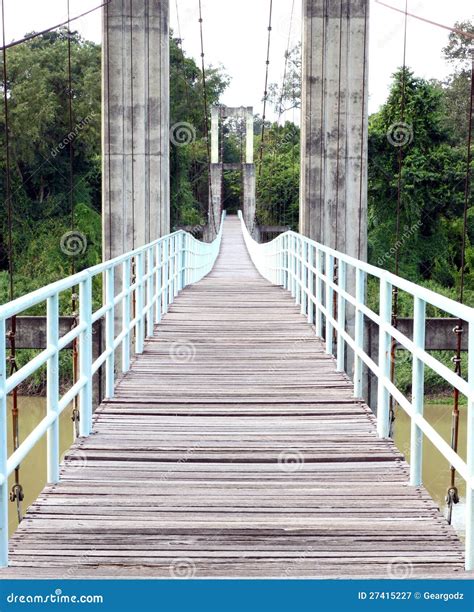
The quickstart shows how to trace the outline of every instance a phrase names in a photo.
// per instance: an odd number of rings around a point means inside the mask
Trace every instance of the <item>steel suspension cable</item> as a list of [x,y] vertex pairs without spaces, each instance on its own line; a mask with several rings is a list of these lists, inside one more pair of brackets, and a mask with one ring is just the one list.
[[[70,26],[71,21],[70,16],[70,0],[66,0],[68,21],[67,22],[67,75],[68,83],[67,94],[68,122],[69,134],[73,133],[74,122],[73,115],[73,91],[72,68],[72,34]],[[74,146],[73,139],[68,138],[69,170],[68,176],[69,184],[69,190],[68,194],[70,215],[70,221],[71,233],[75,232],[75,210],[74,187]],[[78,381],[78,342],[76,337],[72,344],[72,365],[73,385]],[[72,408],[71,419],[74,425],[74,431],[76,438],[79,436],[79,418],[78,397],[75,396],[72,403]],[[71,288],[71,307],[74,320],[72,328],[78,326],[78,318],[77,308],[78,292],[77,287]],[[71,255],[71,274],[76,273],[76,260],[74,251]]]
[[285,59],[283,76],[282,85],[281,89],[279,102],[278,121],[279,122],[283,113],[283,101],[285,89],[285,84],[287,76],[291,38],[292,29],[294,14],[295,0],[293,0],[291,9],[289,27],[288,35],[287,44],[285,55]]
[[88,10],[74,17],[53,26],[47,28],[38,32],[33,32],[33,33],[13,42],[6,44],[6,41],[3,41],[2,49],[8,49],[19,45],[24,43],[65,26],[69,26],[70,23],[80,19],[110,4],[113,0],[107,0],[107,1]]
[[[8,71],[6,42],[5,11],[4,0],[1,0],[3,55],[2,59],[3,71],[3,98],[5,129],[5,186],[7,217],[7,232],[8,236],[7,243],[9,283],[9,299],[14,300],[14,268],[13,221],[13,207],[11,181],[10,123],[8,89]],[[10,328],[7,333],[10,348],[8,359],[10,376],[18,370],[16,351],[17,318],[14,314],[10,320]],[[23,519],[22,504],[24,497],[24,492],[20,480],[20,464],[14,470],[14,482],[9,497],[11,502],[16,503],[18,523]],[[12,432],[13,452],[19,448],[19,419],[18,390],[16,386],[12,391]]]
[[[401,214],[403,195],[403,171],[404,163],[403,146],[398,146],[398,153],[397,201],[396,211],[395,254],[395,274],[399,276],[399,250],[397,246],[399,243],[401,220]],[[403,126],[405,122],[406,100],[406,86],[407,66],[406,62],[407,50],[408,1],[409,0],[405,0],[405,11],[404,28],[403,51],[402,78],[401,89],[400,118],[400,125]],[[398,310],[399,294],[398,287],[394,286],[392,292],[392,326],[396,329],[398,325]],[[395,383],[396,355],[396,351],[397,343],[392,336],[391,342],[390,377],[391,382]],[[395,419],[395,401],[391,393],[390,395],[390,427],[389,436],[393,438],[393,427]]]
[[[463,230],[461,250],[461,266],[460,275],[459,302],[464,303],[467,234],[468,222],[468,214],[471,190],[472,154],[472,135],[474,119],[474,49],[472,52],[471,81],[468,124],[466,167],[464,187]],[[454,451],[458,451],[460,413],[459,406],[460,393],[458,389],[454,387],[451,432],[451,446]],[[459,502],[459,493],[456,484],[456,467],[450,466],[450,484],[446,497],[448,522],[452,523],[453,506]],[[459,318],[453,331],[456,335],[456,351],[453,360],[455,373],[461,377],[462,373],[461,353],[462,349],[462,339],[464,322]]]
[[209,120],[206,75],[204,45],[202,7],[202,0],[199,0],[199,13],[200,35],[201,57],[202,82],[203,94],[204,126],[204,131],[206,143],[208,162],[208,178],[209,200],[209,225],[213,228],[215,235],[218,232],[216,219],[214,213],[214,202],[211,175],[211,146],[209,134]]
[[271,45],[272,23],[273,4],[273,0],[270,0],[269,7],[268,34],[267,41],[266,66],[263,104],[262,125],[260,146],[259,153],[259,164],[258,177],[261,177],[262,166],[265,136],[265,132],[266,110],[268,98],[268,82],[269,76],[270,54]]

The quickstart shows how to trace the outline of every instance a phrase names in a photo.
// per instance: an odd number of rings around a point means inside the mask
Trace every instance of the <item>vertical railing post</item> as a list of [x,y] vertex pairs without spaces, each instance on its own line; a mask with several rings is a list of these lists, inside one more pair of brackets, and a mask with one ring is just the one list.
[[178,294],[180,287],[180,276],[181,254],[181,238],[179,234],[176,234],[174,238],[175,249],[174,268],[174,282],[173,301]]
[[315,294],[315,278],[314,274],[313,269],[315,265],[315,248],[313,244],[308,243],[308,299],[307,320],[310,325],[314,324],[315,320],[315,307],[313,301]]
[[146,317],[147,325],[147,337],[153,336],[154,330],[153,301],[155,292],[154,289],[154,248],[150,246],[147,250],[147,286],[146,284],[147,292],[147,298],[146,303],[147,313]]
[[140,252],[136,257],[136,281],[137,285],[136,294],[136,311],[135,315],[137,318],[137,325],[136,342],[135,353],[140,354],[143,352],[145,331],[144,318],[144,280],[143,282],[144,274],[144,253]]
[[295,272],[296,276],[296,302],[298,305],[302,305],[302,240],[298,235],[295,240],[295,246],[296,268]]
[[131,259],[127,258],[122,265],[122,291],[124,295],[122,303],[122,331],[123,335],[122,346],[122,370],[124,373],[128,371],[130,367],[130,331],[131,309],[131,294],[130,290],[131,282]]
[[186,277],[187,273],[187,234],[183,232],[181,235],[181,246],[180,269],[180,275],[179,290],[181,290],[187,285],[187,281]]
[[115,335],[115,309],[114,305],[115,293],[115,271],[114,267],[109,267],[105,273],[105,298],[108,309],[105,316],[105,347],[108,354],[106,359],[105,370],[106,378],[105,395],[108,399],[114,397],[115,375],[115,353],[114,349]]
[[284,236],[282,247],[283,245],[283,285],[286,290],[290,289],[289,288],[289,236],[288,234]]
[[162,275],[162,313],[165,314],[168,309],[168,297],[169,291],[168,284],[169,280],[168,269],[169,265],[168,261],[169,245],[169,238],[165,238],[163,242],[163,252]]
[[92,425],[92,277],[88,277],[80,282],[79,291],[79,322],[85,326],[79,337],[79,360],[80,378],[86,381],[80,392],[80,436],[87,436],[90,434]]
[[390,363],[391,335],[382,328],[382,324],[387,326],[391,324],[392,296],[392,290],[391,283],[383,277],[380,280],[380,304],[379,308],[380,316],[379,341],[379,371],[377,401],[377,424],[378,432],[380,437],[389,437],[390,424],[389,421],[389,392],[384,383],[389,380],[390,372]]
[[156,295],[155,310],[155,323],[158,324],[161,320],[162,294],[162,276],[161,272],[162,258],[162,247],[161,242],[158,242],[155,247],[156,250],[155,255],[155,291]]
[[[411,423],[410,466],[410,484],[414,486],[420,486],[422,483],[422,463],[423,441],[423,433],[412,418]],[[424,362],[413,354],[412,377],[412,405],[414,414],[423,415],[424,407]],[[426,303],[418,297],[414,297],[413,341],[415,348],[424,350],[425,346]]]
[[325,278],[326,276],[325,289],[326,296],[325,305],[327,314],[325,324],[325,330],[326,354],[333,354],[333,342],[332,325],[329,318],[334,316],[334,305],[333,303],[334,291],[330,285],[330,283],[334,281],[334,257],[330,254],[326,252]]
[[297,259],[296,236],[292,234],[292,245],[291,249],[292,259],[292,290],[291,295],[297,300]]
[[316,268],[317,272],[316,279],[316,315],[315,328],[316,336],[322,339],[323,321],[323,315],[321,307],[323,304],[323,281],[321,277],[323,270],[323,256],[322,251],[318,248],[316,248]]
[[0,476],[2,480],[0,483],[0,567],[6,567],[8,564],[8,488],[7,465],[8,456],[7,449],[7,406],[6,383],[7,372],[6,367],[6,324],[5,319],[0,319]]
[[308,296],[307,292],[308,286],[308,243],[301,238],[300,241],[301,246],[300,250],[301,264],[301,272],[300,276],[301,288],[301,309],[300,311],[302,315],[307,315]]
[[170,267],[169,271],[170,281],[170,285],[169,302],[171,305],[174,301],[175,289],[175,283],[176,261],[176,243],[175,236],[172,236],[170,240]]
[[466,484],[466,531],[465,568],[469,571],[474,570],[474,320],[469,320],[468,337],[468,376],[469,396],[467,399],[467,431],[466,438],[467,442],[466,461],[469,480]]
[[337,371],[342,372],[345,370],[345,342],[341,332],[345,331],[346,317],[346,301],[342,294],[342,291],[346,291],[346,283],[347,269],[346,262],[339,260],[338,265],[338,290],[339,288],[337,299],[337,349]]
[[[354,338],[356,349],[360,351],[364,350],[364,315],[358,306],[365,305],[365,289],[366,275],[364,271],[358,268],[356,271],[356,279],[355,298],[356,302],[355,315],[355,319]],[[355,351],[354,358],[354,398],[361,398],[363,393],[363,362],[360,356]]]
[[55,294],[47,299],[47,349],[54,348],[54,354],[47,360],[47,415],[55,415],[55,419],[48,429],[47,434],[47,479],[48,483],[57,483],[59,480],[59,417],[58,413],[59,409],[59,353],[58,349],[59,335],[59,303],[58,294]]
[[293,236],[289,234],[288,239],[287,251],[288,263],[288,290],[291,296],[294,297],[293,274]]

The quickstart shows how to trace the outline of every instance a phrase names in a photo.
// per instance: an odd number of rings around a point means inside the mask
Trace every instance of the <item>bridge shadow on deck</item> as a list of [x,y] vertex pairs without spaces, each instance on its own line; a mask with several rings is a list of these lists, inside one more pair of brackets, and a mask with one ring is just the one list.
[[335,369],[335,365],[287,292],[260,278],[246,252],[238,219],[230,217],[225,224],[221,254],[211,275],[181,293],[128,374],[118,382],[114,399],[103,403],[95,413],[93,435],[78,441],[67,455],[60,484],[46,487],[11,540],[11,567],[0,572],[0,577],[277,577],[366,578],[429,577],[465,577],[462,547],[457,537],[425,490],[408,486],[408,466],[391,441],[378,439],[374,418],[366,405],[352,398],[352,383]]

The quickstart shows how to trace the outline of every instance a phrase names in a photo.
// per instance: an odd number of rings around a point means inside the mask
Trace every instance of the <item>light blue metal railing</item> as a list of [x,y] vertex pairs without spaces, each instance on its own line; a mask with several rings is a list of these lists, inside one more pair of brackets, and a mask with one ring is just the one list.
[[[91,433],[93,412],[92,391],[93,377],[103,365],[105,370],[105,397],[110,398],[114,396],[116,351],[120,349],[122,373],[129,370],[132,351],[138,354],[143,352],[145,338],[153,335],[154,325],[159,322],[180,290],[206,276],[211,270],[219,253],[224,217],[223,213],[219,234],[212,243],[200,242],[184,231],[175,232],[130,252],[54,283],[0,306],[0,568],[8,564],[8,478],[43,436],[47,434],[47,479],[50,484],[59,481],[59,416],[75,397],[79,396],[80,422],[80,436],[87,436]],[[9,393],[45,364],[47,369],[47,415],[8,458],[7,452],[7,399]],[[46,301],[47,311],[47,347],[11,376],[7,376],[6,363],[6,335],[8,319]],[[77,338],[79,346],[79,373],[77,382],[61,397],[59,383],[59,354]],[[59,297],[61,293],[79,286],[78,325],[66,334],[59,337]],[[92,333],[94,323],[105,318],[105,349],[93,362],[92,349]],[[92,300],[92,280],[101,274],[103,282],[104,296],[101,307],[94,311]],[[121,308],[120,329],[116,335],[116,311]]]
[[[354,357],[353,376],[354,397],[361,398],[363,393],[363,363],[373,372],[378,381],[377,404],[377,426],[380,437],[389,437],[390,395],[411,418],[410,467],[410,485],[421,486],[422,480],[423,435],[429,440],[466,482],[466,569],[474,570],[474,309],[459,303],[374,266],[327,247],[292,231],[281,234],[271,242],[259,245],[250,235],[239,212],[244,238],[251,258],[260,273],[271,282],[288,290],[315,329],[317,337],[325,338],[326,353],[333,354],[336,348],[337,371],[344,371],[346,348],[352,349]],[[466,460],[456,453],[424,416],[424,377],[426,365],[467,398],[467,451]],[[425,350],[426,305],[431,305],[468,324],[468,366],[467,379],[460,377]],[[391,347],[392,338],[413,356],[411,400],[404,396],[390,379]],[[391,324],[392,291],[394,287],[410,295],[414,302],[413,339],[408,338]],[[374,322],[379,330],[378,364],[364,351],[364,316]],[[368,275],[380,281],[379,314],[366,305],[366,285]],[[347,326],[350,307],[353,325]],[[336,347],[333,346],[333,331],[336,331]],[[337,283],[334,273],[337,264]]]

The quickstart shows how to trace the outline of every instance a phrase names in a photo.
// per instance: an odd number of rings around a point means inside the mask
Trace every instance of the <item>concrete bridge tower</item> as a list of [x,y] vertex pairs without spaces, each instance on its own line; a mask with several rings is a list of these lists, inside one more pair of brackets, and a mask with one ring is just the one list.
[[367,259],[367,168],[368,36],[369,0],[303,0],[302,110],[300,218],[300,233],[359,259]]
[[169,0],[112,0],[103,9],[103,190],[103,258],[108,259],[145,244],[170,231],[169,178]]

